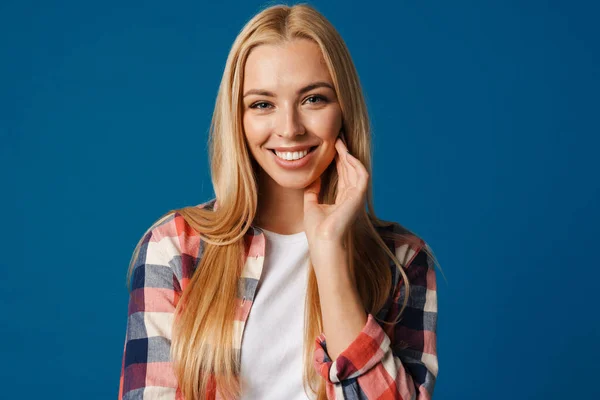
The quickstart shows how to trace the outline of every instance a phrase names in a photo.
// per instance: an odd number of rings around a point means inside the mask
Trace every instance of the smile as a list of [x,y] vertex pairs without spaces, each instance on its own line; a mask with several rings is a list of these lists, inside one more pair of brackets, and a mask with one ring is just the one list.
[[314,151],[318,146],[314,146],[306,150],[290,152],[282,152],[272,149],[270,150],[274,155],[276,163],[280,166],[287,169],[293,169],[302,167],[308,163]]
[[284,160],[296,160],[304,158],[308,153],[313,151],[317,146],[314,146],[309,149],[302,151],[286,152],[282,152],[272,149],[271,151],[276,154],[277,157]]
[[292,152],[279,152],[275,150],[273,150],[278,157],[285,160],[295,160],[300,159],[304,157],[308,154],[309,150],[300,151]]

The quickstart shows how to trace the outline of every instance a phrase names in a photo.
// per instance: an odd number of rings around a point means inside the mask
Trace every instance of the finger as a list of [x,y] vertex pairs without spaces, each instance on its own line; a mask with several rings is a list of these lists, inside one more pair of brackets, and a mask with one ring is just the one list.
[[338,177],[338,191],[339,191],[347,186],[347,181],[345,175],[345,173],[343,163],[339,154],[336,154],[335,158],[336,164],[336,169]]
[[[348,156],[349,153],[348,148],[341,138],[338,138],[335,143],[335,149],[337,150],[338,154],[338,155],[342,161],[342,165],[348,166],[346,164],[347,160]],[[346,177],[346,183],[349,183],[347,174]]]
[[304,193],[304,203],[305,205],[310,204],[318,204],[318,196],[320,191],[321,181],[321,177],[318,177],[315,181],[305,188]]
[[341,154],[343,160],[344,159],[345,159],[346,154],[348,153],[348,149],[346,145],[340,137],[339,136],[335,143],[335,147],[339,154]]
[[345,134],[341,129],[339,137],[340,137],[340,138],[343,142],[346,147],[347,147],[347,141],[345,135]]
[[335,204],[339,204],[341,199],[343,198],[347,189],[348,185],[347,180],[345,176],[345,168],[341,159],[338,154],[336,156],[336,160],[337,182],[336,189]]
[[349,154],[351,157],[351,154],[347,146],[344,141],[340,138],[340,140],[336,141],[336,149],[341,156],[344,161],[347,161]]
[[349,191],[344,200],[335,211],[339,212],[341,215],[352,216],[356,215],[357,211],[364,208],[364,195],[356,188]]
[[352,160],[356,160],[348,151],[346,147],[339,146],[339,150],[344,149],[342,158],[343,162],[343,169],[346,181],[348,187],[356,185],[358,181],[358,172],[356,168],[356,163],[353,163]]
[[353,169],[356,174],[356,184],[362,189],[366,188],[368,181],[369,175],[367,170],[363,164],[355,157],[350,154],[348,154],[347,160],[350,165],[352,165]]
[[349,184],[346,172],[346,169],[344,160],[345,156],[344,147],[337,144],[339,143],[343,144],[340,138],[336,142],[335,146],[338,153],[336,155],[336,166],[339,178],[341,183],[343,187],[347,187]]

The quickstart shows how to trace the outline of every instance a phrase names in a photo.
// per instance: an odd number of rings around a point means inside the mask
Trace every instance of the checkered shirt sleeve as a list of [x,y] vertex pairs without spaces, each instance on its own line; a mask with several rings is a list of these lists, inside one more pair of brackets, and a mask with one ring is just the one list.
[[155,228],[146,234],[141,244],[138,256],[135,261],[128,310],[128,316],[118,400],[142,400],[155,399],[168,400],[183,399],[179,390],[170,358],[171,332],[175,309],[180,295],[180,284],[172,267],[173,261],[179,253],[178,238],[162,234]]
[[[400,321],[388,328],[383,328],[370,313],[362,330],[352,343],[333,362],[327,354],[326,339],[323,333],[315,340],[314,365],[319,374],[325,379],[328,399],[350,399],[354,400],[373,399],[431,400],[438,371],[436,343],[437,307],[436,277],[433,262],[424,250],[428,245],[424,243],[407,265],[406,271],[410,284],[409,300]],[[387,321],[396,320],[405,297],[405,286],[401,276],[394,290],[393,303]]]

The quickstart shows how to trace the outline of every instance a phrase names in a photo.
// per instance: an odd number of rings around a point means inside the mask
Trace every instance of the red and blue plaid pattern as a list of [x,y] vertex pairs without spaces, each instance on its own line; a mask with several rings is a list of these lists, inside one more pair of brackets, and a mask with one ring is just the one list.
[[[326,355],[326,335],[322,334],[316,339],[314,367],[327,382],[327,396],[332,399],[403,399],[431,399],[438,371],[436,344],[437,307],[435,267],[423,249],[426,245],[424,242],[418,251],[410,250],[405,246],[395,247],[395,253],[401,261],[408,256],[409,260],[406,271],[411,286],[409,300],[400,321],[394,325],[380,325],[372,314],[368,315],[367,323],[353,342],[333,361]],[[380,311],[376,317],[386,321],[396,320],[405,296],[403,280],[395,265],[391,264],[395,285],[394,295],[387,301],[392,307]]]
[[[333,361],[328,357],[325,337],[322,333],[315,341],[314,366],[327,383],[327,395],[329,399],[431,399],[438,371],[436,343],[437,305],[435,269],[432,261],[423,250],[427,245],[423,242],[418,249],[389,244],[390,248],[405,265],[411,288],[407,306],[400,321],[394,325],[380,325],[372,314],[368,315],[367,323],[356,339]],[[170,360],[171,337],[175,308],[202,256],[203,244],[198,235],[177,212],[154,223],[143,239],[134,267],[118,400],[183,399]],[[244,326],[252,306],[265,255],[265,237],[260,229],[252,227],[245,236],[245,263],[239,283],[238,302],[235,324],[237,350],[240,350]],[[390,270],[393,277],[394,289],[385,305],[377,315],[379,319],[389,321],[397,318],[405,296],[403,280],[395,264],[390,259]],[[219,395],[214,388],[205,396],[206,400],[219,400]],[[210,209],[218,207],[214,199],[198,206]]]

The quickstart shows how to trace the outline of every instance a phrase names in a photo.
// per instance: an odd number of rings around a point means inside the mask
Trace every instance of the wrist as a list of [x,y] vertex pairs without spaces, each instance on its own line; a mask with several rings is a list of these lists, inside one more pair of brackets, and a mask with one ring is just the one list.
[[311,241],[309,237],[309,245],[313,246],[316,248],[328,249],[330,251],[345,250],[346,248],[345,242],[343,238],[333,237],[316,237]]
[[348,264],[346,250],[338,241],[317,241],[314,243],[309,245],[309,250],[311,261],[316,272],[321,271],[328,271],[332,272],[336,270],[342,270],[347,269]]

